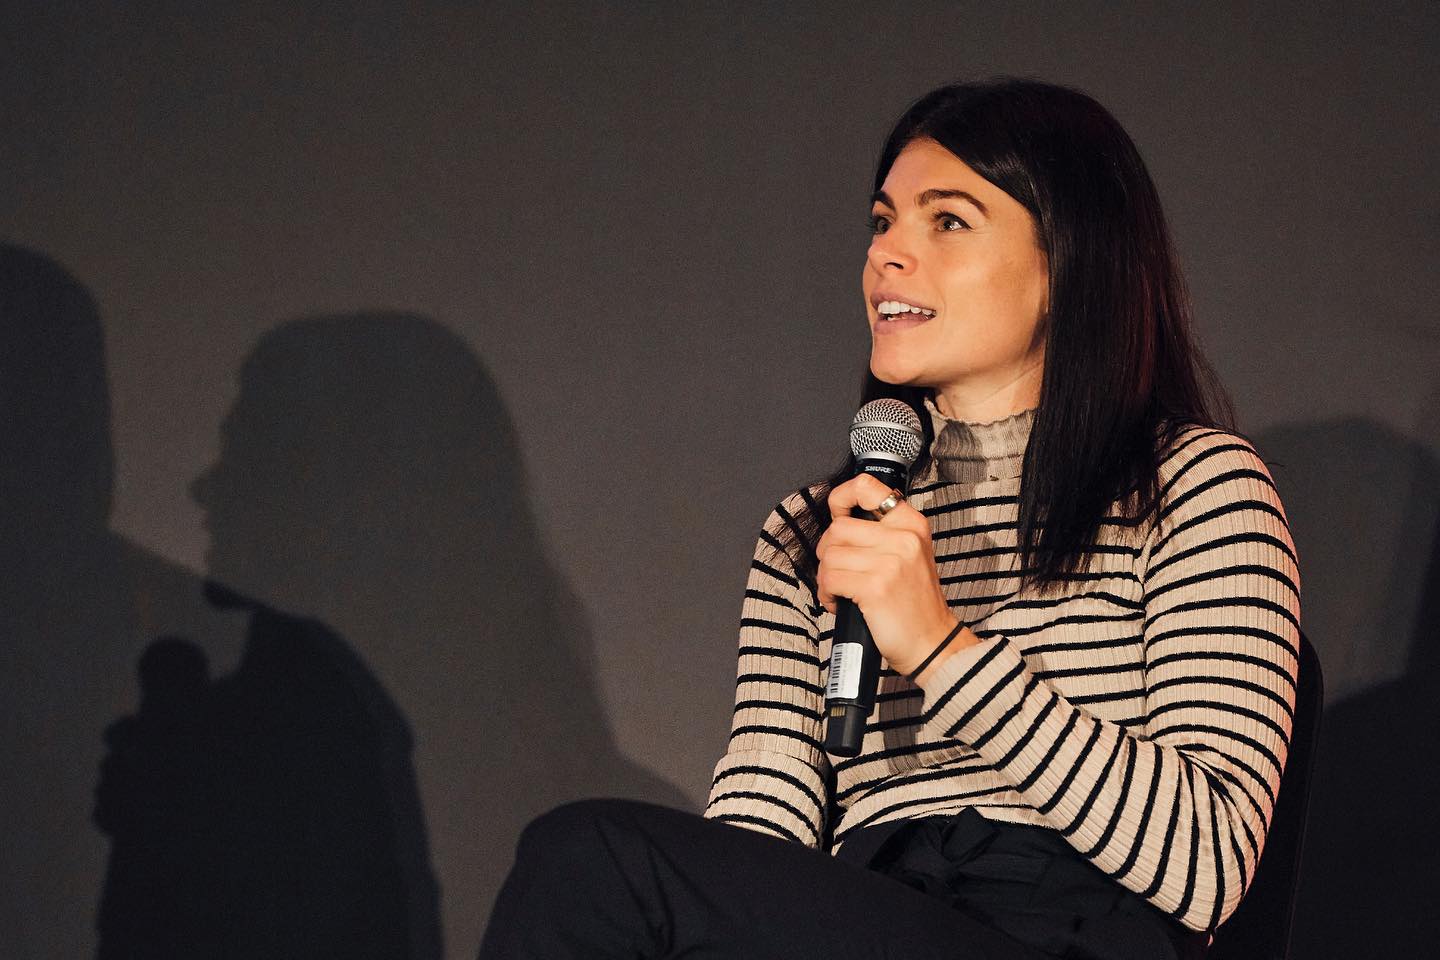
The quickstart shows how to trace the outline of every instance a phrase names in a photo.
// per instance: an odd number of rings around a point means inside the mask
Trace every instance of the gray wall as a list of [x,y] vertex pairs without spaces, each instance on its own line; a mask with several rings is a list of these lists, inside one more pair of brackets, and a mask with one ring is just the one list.
[[[1373,868],[1390,878],[1373,899],[1402,917],[1419,877],[1435,879],[1434,850],[1417,865],[1411,822],[1433,810],[1434,774],[1407,769],[1436,675],[1440,415],[1436,175],[1437,5],[1160,6],[965,4],[479,4],[433,3],[10,4],[0,51],[0,238],[62,263],[93,299],[105,346],[115,479],[109,516],[67,513],[67,532],[108,570],[45,575],[57,538],[42,531],[11,533],[5,689],[5,820],[19,854],[0,858],[0,939],[11,956],[79,956],[89,952],[108,845],[89,820],[107,724],[136,710],[135,662],[155,634],[190,636],[219,677],[237,670],[247,620],[192,601],[204,574],[285,612],[323,620],[414,739],[413,776],[399,763],[392,788],[414,781],[423,828],[407,883],[433,869],[448,955],[471,956],[518,825],[556,800],[604,791],[699,807],[727,733],[740,593],[757,525],[780,495],[833,464],[868,347],[859,285],[868,181],[883,134],[910,98],[952,78],[1016,72],[1081,86],[1108,106],[1136,139],[1160,188],[1197,302],[1201,338],[1280,483],[1301,552],[1306,626],[1325,663],[1340,769],[1324,768],[1299,934],[1309,957],[1355,931],[1321,857],[1372,829],[1386,840]],[[11,460],[7,490],[40,483],[33,463]],[[414,954],[434,954],[433,937],[412,921]],[[94,415],[87,449],[105,445],[104,416]],[[45,411],[20,432],[45,433]]]

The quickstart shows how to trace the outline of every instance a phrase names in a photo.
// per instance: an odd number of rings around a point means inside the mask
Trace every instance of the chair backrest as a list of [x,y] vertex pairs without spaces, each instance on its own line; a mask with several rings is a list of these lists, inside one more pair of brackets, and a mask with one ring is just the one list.
[[1307,637],[1300,634],[1300,652],[1295,717],[1287,760],[1265,845],[1251,885],[1234,913],[1216,932],[1208,956],[1214,960],[1287,960],[1318,733],[1323,709],[1323,676],[1320,663]]

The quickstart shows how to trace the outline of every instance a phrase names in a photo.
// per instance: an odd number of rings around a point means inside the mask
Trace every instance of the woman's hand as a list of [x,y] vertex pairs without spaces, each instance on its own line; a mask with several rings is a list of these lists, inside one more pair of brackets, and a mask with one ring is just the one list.
[[[904,675],[920,664],[957,624],[940,586],[928,520],[904,500],[877,522],[849,516],[853,507],[873,511],[893,490],[869,474],[862,474],[834,488],[827,499],[833,520],[816,547],[819,564],[817,581],[820,603],[833,614],[837,597],[850,597],[861,610],[878,650],[893,669]],[[946,656],[977,641],[969,630],[964,628],[916,681],[923,681]]]

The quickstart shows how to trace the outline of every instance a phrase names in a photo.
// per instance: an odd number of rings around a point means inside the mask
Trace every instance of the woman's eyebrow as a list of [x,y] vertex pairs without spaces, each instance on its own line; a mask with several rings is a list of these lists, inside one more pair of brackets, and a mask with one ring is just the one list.
[[[932,188],[924,191],[916,196],[916,205],[923,207],[938,200],[955,198],[962,199],[972,204],[983,214],[988,216],[988,211],[985,205],[971,194],[963,190]],[[894,210],[894,205],[889,196],[883,189],[872,194],[871,204],[881,203]]]

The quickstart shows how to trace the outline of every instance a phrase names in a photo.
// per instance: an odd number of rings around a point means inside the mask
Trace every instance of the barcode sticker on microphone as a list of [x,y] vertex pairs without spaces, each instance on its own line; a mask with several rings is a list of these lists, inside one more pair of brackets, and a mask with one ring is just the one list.
[[826,694],[827,699],[854,699],[858,697],[861,668],[863,656],[863,645],[850,642],[833,645],[831,654],[829,675]]

